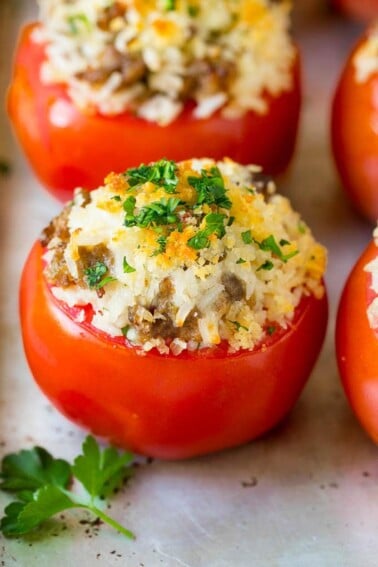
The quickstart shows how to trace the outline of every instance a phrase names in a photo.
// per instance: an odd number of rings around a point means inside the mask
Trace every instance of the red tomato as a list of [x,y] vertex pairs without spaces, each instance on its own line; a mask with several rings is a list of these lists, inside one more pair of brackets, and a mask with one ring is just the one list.
[[367,218],[375,221],[378,217],[378,72],[371,76],[366,82],[360,83],[356,81],[353,58],[357,50],[362,44],[364,40],[362,39],[353,50],[347,61],[336,90],[332,110],[332,141],[334,157],[345,191],[358,211]]
[[378,16],[378,0],[332,0],[335,7],[351,17],[362,20],[367,20],[372,19]]
[[250,112],[238,119],[225,119],[218,113],[207,119],[200,120],[193,118],[189,104],[179,117],[168,126],[164,127],[145,121],[127,113],[113,117],[83,114],[71,102],[63,85],[43,85],[40,80],[40,67],[44,57],[44,48],[31,40],[32,25],[26,28],[22,34],[15,60],[14,73],[8,96],[8,111],[18,138],[33,168],[43,185],[62,201],[70,200],[74,187],[81,186],[92,189],[101,185],[106,174],[110,171],[120,172],[130,167],[160,159],[164,157],[178,161],[202,155],[218,159],[228,156],[241,163],[259,163],[268,173],[275,174],[286,168],[294,150],[300,107],[300,73],[298,56],[293,69],[293,89],[276,97],[267,97],[271,108],[265,116]]
[[318,355],[324,337],[327,319],[327,300],[305,297],[300,304],[293,321],[286,330],[277,331],[265,344],[251,352],[229,355],[224,348],[182,354],[178,356],[149,353],[141,357],[135,349],[96,330],[88,323],[80,324],[74,321],[72,314],[53,297],[43,277],[40,243],[35,243],[24,269],[21,284],[20,299],[23,339],[27,358],[34,377],[42,390],[67,417],[115,443],[143,454],[170,459],[185,458],[218,450],[244,443],[264,433],[280,421],[294,405],[306,381]]
[[364,271],[364,267],[372,260],[378,256],[378,250],[372,241],[366,249],[356,264],[348,279],[341,298],[338,312],[336,330],[336,344],[338,364],[343,384],[350,403],[361,424],[374,441],[378,444],[378,329],[373,330],[370,326],[367,316],[367,308],[375,296],[370,288],[372,275]]

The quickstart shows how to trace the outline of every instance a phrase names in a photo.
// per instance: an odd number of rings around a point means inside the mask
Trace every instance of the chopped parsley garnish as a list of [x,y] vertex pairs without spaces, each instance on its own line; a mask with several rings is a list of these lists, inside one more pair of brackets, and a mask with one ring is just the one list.
[[[88,436],[82,444],[82,454],[77,457],[72,464],[62,459],[56,459],[47,451],[40,447],[9,454],[3,458],[1,465],[1,489],[14,495],[14,499],[5,509],[5,515],[1,520],[0,528],[5,537],[20,537],[34,531],[52,517],[73,508],[78,508],[86,510],[125,536],[134,539],[134,534],[103,512],[103,499],[108,499],[124,482],[131,473],[132,453],[120,453],[112,447],[101,450],[93,436]],[[81,484],[81,491],[72,490],[72,480]]]
[[205,216],[206,228],[197,232],[193,237],[189,239],[187,244],[192,248],[199,250],[210,246],[210,242],[209,238],[212,234],[216,234],[217,238],[222,238],[225,234],[225,229],[224,220],[227,218],[226,215],[218,213],[210,213]]
[[277,330],[275,326],[268,326],[266,330],[269,336],[272,336],[276,331]]
[[241,234],[242,239],[245,244],[253,244],[251,243],[255,240],[253,238],[250,230],[248,230],[242,233]]
[[196,206],[204,204],[211,205],[215,205],[221,208],[230,209],[232,205],[231,201],[227,196],[223,178],[220,171],[217,167],[213,167],[209,170],[202,170],[200,177],[188,176],[188,183],[197,191],[197,199]]
[[71,34],[76,35],[80,34],[83,31],[90,31],[91,27],[91,24],[87,16],[83,13],[78,13],[80,14],[73,15],[67,18],[67,23],[68,23]]
[[166,250],[167,240],[167,236],[163,235],[162,235],[158,237],[156,241],[159,246],[155,251],[153,255],[155,256],[159,254],[164,253]]
[[242,264],[246,263],[246,260],[242,258],[239,258],[236,262],[236,264]]
[[[270,235],[262,241],[257,243],[260,249],[264,251],[271,251],[273,255],[277,256],[279,259],[285,263],[291,258],[297,254],[298,254],[298,250],[293,251],[288,254],[284,254],[279,246],[276,241],[273,235]],[[290,244],[290,243],[284,240],[285,244]]]
[[239,331],[242,329],[248,332],[250,330],[247,327],[241,324],[237,321],[229,320],[229,322],[233,324],[238,332]]
[[[280,239],[280,245],[277,242],[274,236],[270,235],[266,238],[259,242],[252,235],[251,231],[247,230],[241,234],[242,239],[245,244],[249,244],[256,243],[261,250],[265,251],[269,251],[275,256],[285,263],[294,256],[298,254],[298,250],[295,250],[287,254],[284,254],[279,246],[285,246],[291,243],[284,239]],[[263,268],[266,269],[272,269],[270,268]]]
[[193,5],[189,5],[187,9],[189,16],[194,17],[196,17],[199,13],[200,10],[198,6]]
[[114,282],[112,281],[117,281],[117,279],[111,276],[107,276],[101,280],[96,286],[96,289],[100,289],[109,283]]
[[177,166],[175,161],[163,159],[151,165],[141,165],[140,167],[128,169],[125,174],[130,187],[134,187],[140,185],[150,182],[160,187],[163,187],[167,193],[175,194],[178,182],[177,171]]
[[[174,212],[181,202],[180,199],[172,197],[168,199],[163,198],[159,201],[153,202],[141,208],[138,214],[135,215],[126,211],[125,226],[136,226],[140,228],[154,227],[162,225],[167,225],[179,222],[178,221],[178,217]],[[129,204],[131,211],[132,200]]]
[[167,11],[172,11],[176,9],[176,1],[174,0],[165,0],[164,3],[164,9]]
[[232,226],[233,222],[234,224],[235,218],[234,216],[230,216],[228,221],[227,226],[230,226],[228,227]]
[[302,221],[299,221],[297,227],[299,232],[302,234],[306,233],[307,229],[307,225]]
[[123,260],[123,272],[126,273],[132,273],[136,271],[136,269],[130,265],[127,261],[126,257],[124,257]]
[[111,197],[111,199],[116,201],[119,202],[121,201],[121,197],[119,195],[115,195]]
[[123,336],[126,337],[127,337],[128,332],[130,328],[130,325],[127,325],[123,327],[122,326],[121,331]]
[[91,288],[98,288],[99,284],[102,282],[104,277],[108,271],[107,267],[104,263],[99,261],[85,270],[85,276],[87,284]]
[[270,260],[266,260],[257,270],[258,271],[262,270],[266,270],[268,271],[273,269],[274,268],[274,264]]

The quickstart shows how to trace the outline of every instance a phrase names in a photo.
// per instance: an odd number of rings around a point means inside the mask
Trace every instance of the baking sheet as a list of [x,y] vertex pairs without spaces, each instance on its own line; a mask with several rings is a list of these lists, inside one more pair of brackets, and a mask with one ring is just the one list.
[[[127,488],[113,500],[111,513],[138,535],[136,542],[130,542],[104,526],[97,530],[79,522],[83,514],[68,513],[63,524],[52,523],[44,537],[36,535],[24,540],[7,540],[0,536],[0,565],[30,567],[103,566],[152,567],[250,567],[375,567],[378,563],[378,472],[377,449],[360,428],[347,405],[338,380],[333,343],[335,312],[342,285],[352,265],[370,238],[371,228],[352,211],[341,193],[329,152],[328,130],[330,98],[344,57],[360,31],[360,26],[346,22],[328,13],[320,1],[298,2],[295,31],[303,54],[305,93],[300,139],[293,164],[282,185],[317,236],[329,248],[329,267],[327,281],[330,303],[330,323],[324,349],[301,399],[287,420],[265,438],[240,448],[185,462],[166,463],[157,461],[141,466]],[[5,112],[0,110],[0,157],[9,159],[12,165],[12,175],[0,178],[0,253],[2,272],[0,280],[0,455],[36,444],[44,446],[55,455],[71,459],[79,452],[84,433],[70,424],[53,409],[33,383],[23,355],[18,324],[17,289],[21,269],[28,250],[40,231],[59,209],[59,205],[39,187],[12,137]],[[20,24],[34,14],[31,0],[0,0],[0,97],[4,98],[10,70],[10,56]],[[10,500],[0,493],[0,509]]]

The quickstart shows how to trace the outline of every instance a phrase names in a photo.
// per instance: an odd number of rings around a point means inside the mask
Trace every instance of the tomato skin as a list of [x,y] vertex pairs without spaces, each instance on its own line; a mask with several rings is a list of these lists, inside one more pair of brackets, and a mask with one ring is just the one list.
[[371,277],[363,268],[378,255],[377,247],[371,242],[360,257],[350,274],[343,291],[338,310],[336,326],[336,348],[338,365],[343,385],[350,404],[362,426],[373,440],[378,444],[378,334],[370,327],[366,312],[368,305],[373,297],[370,287]]
[[378,73],[373,74],[365,83],[357,83],[353,62],[353,58],[358,48],[362,45],[364,38],[362,38],[353,50],[347,61],[336,90],[333,102],[331,131],[333,152],[336,165],[346,193],[357,210],[368,219],[375,221],[378,217]]
[[259,163],[267,173],[276,174],[286,169],[294,150],[301,104],[299,55],[293,69],[294,88],[274,98],[269,97],[270,109],[266,115],[259,115],[251,111],[242,117],[228,120],[218,113],[205,120],[198,120],[192,117],[189,105],[173,123],[166,127],[147,122],[126,113],[113,117],[83,114],[72,104],[63,85],[43,85],[39,78],[39,70],[44,57],[43,47],[32,42],[31,35],[34,25],[29,25],[23,31],[16,54],[12,81],[8,93],[8,113],[19,141],[33,169],[43,185],[62,201],[70,200],[74,187],[80,186],[90,189],[100,186],[105,176],[111,171],[121,172],[130,167],[157,160],[164,157],[178,161],[198,156],[205,156],[220,160],[227,156],[243,164]]
[[195,354],[185,353],[177,357],[149,353],[144,356],[138,355],[135,349],[122,346],[74,322],[59,306],[47,286],[42,273],[42,246],[38,241],[32,249],[23,272],[20,290],[21,325],[26,356],[36,381],[55,406],[70,419],[117,444],[131,449],[139,453],[166,459],[179,459],[207,453],[242,444],[266,432],[282,419],[294,405],[311,371],[321,347],[327,323],[327,299],[316,300],[312,297],[303,300],[295,318],[289,329],[269,339],[269,344],[253,352],[231,355],[220,349],[211,354],[201,351]]
[[378,0],[333,0],[333,3],[336,8],[343,12],[350,17],[355,18],[359,20],[370,20],[378,16]]

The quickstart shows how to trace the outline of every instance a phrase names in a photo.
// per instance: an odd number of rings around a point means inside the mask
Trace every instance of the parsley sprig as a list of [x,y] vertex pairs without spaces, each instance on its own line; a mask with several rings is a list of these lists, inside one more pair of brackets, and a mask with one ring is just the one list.
[[290,244],[287,240],[281,239],[278,245],[274,236],[270,235],[261,241],[256,240],[252,235],[251,231],[247,230],[241,234],[242,239],[245,244],[249,244],[256,243],[260,249],[264,251],[270,251],[274,256],[278,258],[285,263],[291,258],[299,253],[299,250],[294,250],[285,255],[280,246],[284,246]]
[[224,222],[227,217],[225,214],[215,213],[209,213],[204,219],[206,224],[205,228],[197,232],[193,237],[189,239],[187,244],[192,248],[197,250],[209,247],[210,243],[209,237],[213,234],[221,238],[225,235],[225,226]]
[[[101,502],[117,490],[131,473],[132,453],[119,453],[112,447],[101,450],[93,436],[88,436],[82,446],[82,454],[77,457],[72,464],[62,459],[56,459],[45,449],[38,447],[5,456],[2,462],[0,476],[0,488],[14,495],[16,499],[5,508],[5,516],[1,519],[0,528],[6,537],[22,536],[41,526],[45,521],[59,513],[72,508],[81,508],[87,510],[125,536],[134,539],[135,535],[103,511]],[[83,490],[78,494],[71,489],[72,479],[80,482]]]
[[130,187],[134,187],[140,185],[150,182],[160,187],[163,187],[167,193],[175,193],[178,182],[177,171],[177,166],[175,161],[163,159],[151,165],[146,165],[142,164],[141,166],[127,170],[125,174]]
[[165,198],[155,202],[150,203],[141,208],[138,214],[134,215],[135,205],[135,201],[133,197],[129,197],[123,205],[126,212],[126,215],[124,224],[128,227],[136,226],[142,228],[153,227],[178,223],[179,221],[175,211],[181,202],[180,199],[171,197],[167,199]]
[[111,276],[106,276],[108,268],[103,262],[99,261],[94,264],[85,270],[85,278],[88,285],[91,289],[99,289],[103,287],[107,284],[116,280],[117,279]]
[[196,205],[201,205],[205,204],[210,205],[215,205],[222,208],[229,209],[231,208],[232,204],[230,200],[227,196],[223,178],[221,173],[218,167],[213,167],[209,170],[202,170],[200,177],[190,176],[188,178],[188,183],[196,190],[197,196],[197,200]]

